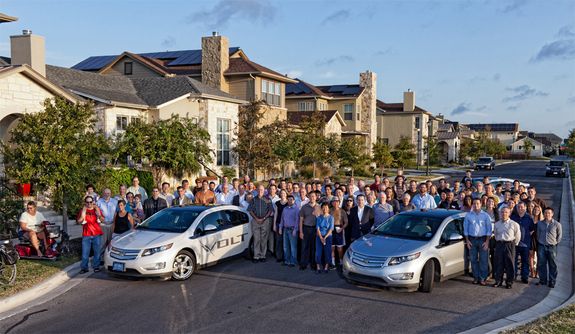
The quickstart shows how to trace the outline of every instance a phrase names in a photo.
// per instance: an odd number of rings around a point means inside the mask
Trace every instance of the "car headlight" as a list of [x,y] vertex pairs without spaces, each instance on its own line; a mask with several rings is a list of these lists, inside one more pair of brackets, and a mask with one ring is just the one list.
[[349,260],[350,259],[351,259],[353,255],[353,251],[350,249],[348,249],[346,253],[346,254]]
[[414,260],[418,258],[420,258],[419,257],[421,253],[419,252],[414,254],[405,256],[393,257],[390,259],[388,265],[390,266],[394,265],[398,265],[402,263]]
[[144,250],[142,254],[142,256],[147,256],[164,251],[169,249],[173,246],[173,243],[172,243],[158,247],[150,248]]
[[546,170],[551,170],[551,168],[550,167],[546,167]]

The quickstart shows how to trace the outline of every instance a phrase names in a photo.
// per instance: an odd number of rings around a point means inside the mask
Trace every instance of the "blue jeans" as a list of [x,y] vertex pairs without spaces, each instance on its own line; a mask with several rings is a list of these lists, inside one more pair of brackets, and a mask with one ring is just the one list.
[[320,238],[316,236],[316,249],[315,256],[317,265],[321,266],[322,264],[322,257],[323,259],[323,265],[330,265],[332,260],[331,258],[332,236],[330,235],[331,236],[327,237],[325,241],[326,241],[325,245],[322,244]]
[[546,246],[540,243],[539,242],[537,253],[537,269],[540,281],[540,283],[545,284],[550,284],[554,285],[556,283],[557,271],[556,256],[557,258],[557,245],[552,245]]
[[517,246],[516,248],[515,269],[516,274],[518,274],[519,260],[520,262],[519,258],[521,258],[521,279],[523,280],[527,280],[529,276],[530,267],[529,266],[529,247],[521,247]]
[[470,238],[471,244],[471,249],[469,250],[470,260],[471,265],[474,278],[477,281],[482,281],[486,280],[488,273],[488,269],[489,252],[483,248],[483,244],[485,241],[485,237],[477,238]]
[[297,232],[295,237],[293,234],[294,228],[284,228],[282,233],[283,239],[283,250],[285,262],[287,264],[296,265],[297,259],[296,261],[297,255],[297,237],[298,239]]
[[90,249],[92,249],[94,254],[92,261],[92,268],[99,268],[100,264],[100,255],[102,235],[97,236],[86,236],[82,238],[82,252],[81,269],[88,270],[89,266],[89,261]]

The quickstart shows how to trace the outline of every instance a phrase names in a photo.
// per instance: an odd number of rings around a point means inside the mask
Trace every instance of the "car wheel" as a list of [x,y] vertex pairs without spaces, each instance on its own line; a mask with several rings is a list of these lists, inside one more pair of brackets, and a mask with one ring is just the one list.
[[196,268],[196,261],[195,256],[188,251],[182,249],[176,256],[173,263],[172,279],[180,281],[187,280],[195,272]]
[[250,260],[252,260],[254,257],[254,242],[253,237],[252,237],[249,242],[248,248],[244,251],[244,255],[245,259]]
[[434,279],[435,269],[433,261],[429,260],[431,261],[426,262],[426,263],[423,268],[420,279],[420,284],[419,289],[421,292],[425,292],[428,293],[432,291],[434,284]]

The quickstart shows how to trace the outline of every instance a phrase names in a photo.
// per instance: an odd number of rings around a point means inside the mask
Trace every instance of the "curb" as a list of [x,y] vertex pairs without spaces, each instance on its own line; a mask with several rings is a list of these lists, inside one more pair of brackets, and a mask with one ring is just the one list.
[[474,328],[466,331],[460,332],[468,334],[498,333],[503,331],[510,330],[529,323],[572,304],[575,303],[574,287],[575,287],[574,275],[575,263],[574,253],[575,245],[575,239],[574,235],[575,231],[575,205],[573,197],[571,177],[571,172],[568,168],[570,177],[564,178],[564,182],[561,203],[561,216],[562,226],[565,226],[563,234],[565,238],[565,230],[569,230],[569,238],[558,245],[558,251],[557,262],[564,262],[559,269],[558,276],[555,289],[551,289],[546,297],[538,303],[529,308],[517,313]]
[[81,261],[78,261],[59,272],[32,288],[25,290],[14,295],[0,300],[0,321],[29,309],[35,306],[46,302],[66,292],[80,283],[90,275],[84,275],[78,278]]

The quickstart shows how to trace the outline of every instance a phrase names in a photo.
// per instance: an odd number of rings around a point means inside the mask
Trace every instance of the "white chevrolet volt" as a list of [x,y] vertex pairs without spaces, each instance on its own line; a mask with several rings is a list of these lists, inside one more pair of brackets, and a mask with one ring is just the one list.
[[105,267],[111,274],[118,275],[156,277],[170,277],[175,280],[186,280],[199,268],[214,264],[227,258],[240,255],[249,255],[252,234],[250,223],[250,216],[238,206],[224,205],[222,206],[191,206],[167,208],[155,214],[142,222],[133,230],[126,232],[112,240],[105,253]]

